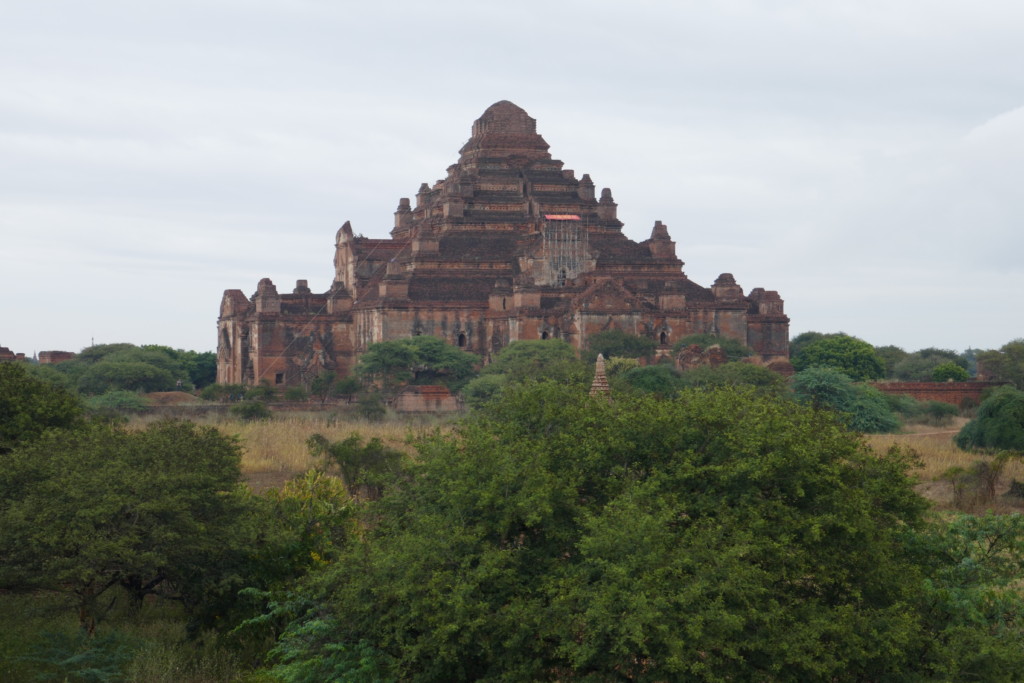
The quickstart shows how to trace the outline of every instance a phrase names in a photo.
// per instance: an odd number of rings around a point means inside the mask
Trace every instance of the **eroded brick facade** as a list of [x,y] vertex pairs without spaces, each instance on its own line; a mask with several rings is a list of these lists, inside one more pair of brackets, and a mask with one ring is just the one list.
[[420,186],[414,201],[400,199],[390,240],[358,237],[347,221],[336,234],[334,283],[326,293],[313,294],[302,280],[291,293],[279,293],[269,278],[261,280],[251,298],[238,289],[224,292],[219,318],[218,382],[253,384],[263,380],[282,385],[304,384],[325,369],[346,373],[370,343],[424,334],[437,336],[486,359],[515,340],[561,338],[582,349],[594,333],[613,328],[654,339],[664,348],[690,333],[712,333],[734,338],[753,348],[765,362],[788,359],[788,322],[779,293],[756,288],[746,295],[730,274],[722,274],[711,287],[702,287],[686,277],[666,225],[656,221],[649,239],[638,243],[624,236],[610,189],[597,193],[589,174],[579,178],[550,155],[533,119],[520,107],[504,100],[491,106],[473,125],[471,137],[443,180]]

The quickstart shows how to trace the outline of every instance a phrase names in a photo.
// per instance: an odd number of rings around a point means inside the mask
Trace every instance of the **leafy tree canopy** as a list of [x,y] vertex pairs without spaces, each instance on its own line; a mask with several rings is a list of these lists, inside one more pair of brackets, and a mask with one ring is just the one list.
[[78,388],[82,393],[92,395],[105,393],[112,390],[120,390],[149,392],[173,390],[177,385],[174,373],[145,361],[113,360],[101,360],[90,366],[83,372],[78,381]]
[[997,351],[985,351],[977,354],[977,359],[986,376],[994,380],[1012,383],[1018,390],[1024,390],[1024,339],[1016,339],[1007,343]]
[[[899,347],[892,345],[875,347],[875,352],[877,356],[882,362],[885,368],[885,378],[895,378],[895,366],[909,355],[906,351]],[[791,356],[796,355],[791,344]]]
[[690,387],[715,388],[750,386],[767,393],[781,397],[788,393],[787,383],[783,376],[765,367],[743,362],[730,362],[718,367],[702,366],[683,372],[680,378],[683,386]]
[[720,346],[725,353],[729,361],[737,361],[743,358],[753,355],[753,350],[747,347],[739,341],[731,338],[708,334],[692,334],[679,339],[673,346],[674,353],[678,353],[682,349],[692,345],[697,345],[703,350],[714,345]]
[[430,336],[417,336],[409,338],[371,344],[365,353],[360,356],[357,372],[364,377],[381,377],[386,389],[396,383],[433,384],[444,384],[452,388],[461,387],[474,373],[474,368],[478,360],[476,356],[451,345],[438,338]]
[[965,425],[954,439],[959,448],[1002,449],[1024,452],[1024,393],[1011,387],[999,387],[986,398],[978,408],[975,418]]
[[112,586],[121,585],[137,600],[168,585],[188,604],[197,603],[234,548],[241,552],[233,531],[244,514],[233,491],[239,479],[240,451],[235,441],[210,428],[183,422],[159,422],[142,431],[129,431],[113,425],[95,424],[75,430],[52,431],[8,454],[0,479],[0,586],[36,586],[72,592],[77,598],[83,625],[91,629],[104,610],[99,598]]
[[938,367],[948,364],[952,364],[964,370],[965,376],[968,363],[966,357],[954,351],[935,348],[926,348],[908,354],[894,365],[893,374],[895,378],[906,381],[929,381],[934,379],[933,374]]
[[945,361],[936,366],[931,373],[931,379],[938,382],[951,381],[965,381],[969,379],[968,371],[965,368],[953,361]]
[[367,509],[367,530],[324,575],[320,604],[292,624],[276,650],[284,672],[328,672],[339,681],[369,670],[377,680],[869,680],[929,671],[937,648],[914,608],[926,571],[902,542],[908,531],[920,527],[924,506],[905,474],[906,461],[896,453],[881,458],[823,415],[745,391],[684,392],[676,401],[645,398],[594,400],[575,387],[543,383],[512,386],[454,436],[438,435],[424,442],[404,481]]
[[587,342],[588,351],[587,358],[588,362],[594,362],[598,353],[602,354],[606,359],[615,358],[642,358],[651,357],[657,347],[655,340],[630,334],[618,329],[610,329],[591,335]]
[[883,378],[885,373],[885,368],[872,346],[863,340],[844,334],[836,334],[821,337],[802,346],[795,355],[791,352],[791,360],[795,369],[799,371],[814,367],[833,368],[842,372],[855,381]]
[[38,377],[31,373],[23,363],[1,362],[0,367],[0,455],[19,445],[36,438],[48,429],[71,427],[78,423],[83,411],[79,398],[68,391]]
[[547,340],[527,340],[514,342],[497,353],[490,364],[483,368],[481,375],[504,375],[512,382],[549,379],[556,381],[583,384],[592,378],[593,371],[589,365],[579,360],[574,349],[568,342],[558,339]]
[[680,373],[670,365],[655,365],[633,368],[617,374],[612,379],[612,384],[616,394],[624,390],[654,395],[666,398],[671,397],[678,393],[685,385]]
[[790,340],[789,347],[791,359],[798,356],[805,346],[826,337],[833,336],[838,333],[823,333],[815,331],[809,331],[800,334]]
[[216,355],[212,352],[187,351],[160,345],[137,346],[127,343],[92,345],[80,352],[75,359],[54,366],[58,371],[71,378],[78,389],[86,394],[101,394],[111,390],[144,391],[165,391],[177,388],[177,381],[182,380],[184,388],[205,387],[216,380]]
[[841,422],[856,431],[870,433],[882,433],[894,431],[899,427],[899,423],[884,395],[874,388],[856,384],[844,373],[833,368],[821,367],[812,367],[798,373],[792,378],[791,385],[797,399],[814,407],[836,411],[839,415]]

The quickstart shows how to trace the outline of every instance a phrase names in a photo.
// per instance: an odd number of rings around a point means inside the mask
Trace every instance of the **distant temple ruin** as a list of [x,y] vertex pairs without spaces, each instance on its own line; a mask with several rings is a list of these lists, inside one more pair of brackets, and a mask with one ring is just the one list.
[[667,227],[657,220],[648,239],[638,244],[625,236],[610,189],[597,194],[589,174],[578,178],[550,155],[532,117],[513,103],[504,100],[489,107],[473,125],[471,136],[444,180],[421,185],[413,203],[400,198],[390,239],[374,239],[355,234],[348,221],[337,231],[333,283],[325,293],[314,294],[302,279],[291,293],[280,293],[269,278],[261,279],[251,298],[238,289],[224,291],[218,324],[218,383],[256,384],[264,380],[276,385],[305,384],[325,370],[346,374],[370,343],[430,334],[487,359],[515,340],[561,338],[582,349],[597,331],[616,329],[655,340],[665,351],[679,338],[694,333],[710,333],[739,340],[754,350],[765,363],[788,359],[788,320],[779,293],[756,287],[746,295],[730,273],[722,274],[709,289],[686,277]]

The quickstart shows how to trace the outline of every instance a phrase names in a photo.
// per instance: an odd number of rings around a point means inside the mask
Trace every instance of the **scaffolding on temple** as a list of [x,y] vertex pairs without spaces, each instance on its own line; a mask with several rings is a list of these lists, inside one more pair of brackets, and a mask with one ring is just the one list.
[[563,214],[547,214],[542,228],[543,242],[543,254],[547,270],[546,280],[557,286],[564,286],[567,280],[575,278],[583,269],[588,250],[588,233],[579,215]]

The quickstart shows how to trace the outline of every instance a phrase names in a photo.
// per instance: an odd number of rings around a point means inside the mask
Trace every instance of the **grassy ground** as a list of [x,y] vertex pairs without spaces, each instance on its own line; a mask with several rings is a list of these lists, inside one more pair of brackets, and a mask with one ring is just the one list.
[[[392,417],[376,423],[343,413],[311,411],[307,412],[288,411],[275,415],[272,420],[247,422],[220,416],[194,418],[197,423],[213,425],[226,434],[238,437],[243,448],[242,471],[245,479],[257,493],[271,487],[278,488],[287,480],[319,464],[309,454],[305,444],[310,435],[318,433],[333,441],[339,441],[357,432],[365,441],[379,437],[387,446],[411,453],[411,441],[417,436],[445,426],[445,419],[430,416]],[[153,418],[138,418],[135,423],[140,425]]]
[[[960,450],[952,440],[966,422],[967,418],[956,418],[951,425],[940,427],[924,425],[911,425],[898,434],[865,435],[865,440],[878,452],[883,452],[894,444],[911,448],[921,457],[921,467],[914,472],[919,481],[917,491],[930,500],[941,510],[955,510],[953,485],[945,475],[953,468],[968,470],[978,462],[991,462],[991,457]],[[1021,511],[1022,505],[1021,501],[1004,497],[1006,491],[1013,480],[1024,480],[1024,462],[1015,458],[1006,463],[997,483],[997,496],[995,500],[969,506],[964,512],[979,512],[990,509],[996,512]]]

